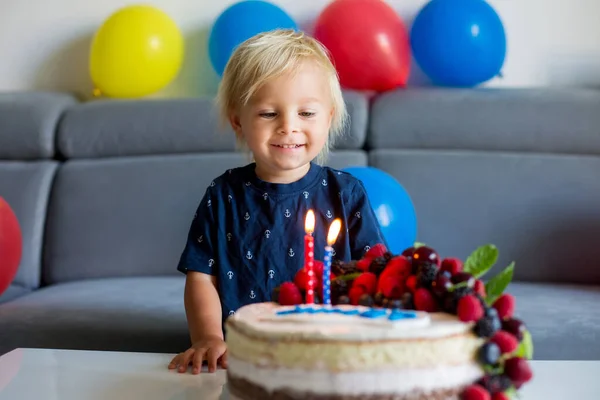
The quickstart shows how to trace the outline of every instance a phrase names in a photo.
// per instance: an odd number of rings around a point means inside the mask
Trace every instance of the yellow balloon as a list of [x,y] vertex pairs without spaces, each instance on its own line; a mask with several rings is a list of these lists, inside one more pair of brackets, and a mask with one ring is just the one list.
[[135,5],[122,8],[110,16],[97,31],[92,42],[90,54],[90,72],[92,80],[96,86],[95,92],[112,97],[125,98],[141,97],[158,91],[170,83],[177,75],[182,64],[184,49],[184,40],[178,27],[170,17],[159,9],[145,5]]

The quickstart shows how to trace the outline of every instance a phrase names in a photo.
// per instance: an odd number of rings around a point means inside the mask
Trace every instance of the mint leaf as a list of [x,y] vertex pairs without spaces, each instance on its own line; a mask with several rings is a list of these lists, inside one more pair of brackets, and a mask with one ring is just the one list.
[[466,260],[463,268],[464,272],[468,272],[478,279],[486,273],[497,261],[499,252],[497,248],[492,244],[487,244],[477,248]]
[[504,392],[510,399],[520,398],[520,397],[517,391],[513,385]]
[[503,293],[506,288],[512,280],[514,269],[514,262],[513,262],[501,272],[491,279],[485,284],[486,296],[486,301],[488,305],[492,305]]
[[345,281],[353,280],[360,276],[363,273],[359,272],[355,272],[357,273],[353,273],[344,275],[337,276],[336,279],[339,279]]
[[416,249],[420,247],[426,246],[426,244],[424,243],[418,242],[414,242],[413,247]]
[[533,343],[531,335],[529,331],[525,330],[523,333],[523,339],[517,348],[515,356],[524,358],[530,360],[533,358]]

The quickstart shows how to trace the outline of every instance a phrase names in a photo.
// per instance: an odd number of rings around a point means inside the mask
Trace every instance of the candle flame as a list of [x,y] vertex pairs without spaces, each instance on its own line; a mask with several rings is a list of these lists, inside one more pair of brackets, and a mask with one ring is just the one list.
[[314,232],[315,222],[315,218],[313,210],[309,210],[307,213],[305,223],[305,231],[307,234],[311,234]]
[[327,242],[329,246],[333,245],[334,244],[341,229],[341,220],[339,219],[335,219],[330,226],[327,238]]

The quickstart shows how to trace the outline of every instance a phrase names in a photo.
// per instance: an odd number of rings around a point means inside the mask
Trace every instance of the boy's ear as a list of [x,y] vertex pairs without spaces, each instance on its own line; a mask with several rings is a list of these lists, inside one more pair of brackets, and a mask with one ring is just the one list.
[[240,118],[238,114],[232,111],[229,115],[229,121],[231,126],[235,133],[238,138],[242,138],[243,137],[241,125],[240,120]]

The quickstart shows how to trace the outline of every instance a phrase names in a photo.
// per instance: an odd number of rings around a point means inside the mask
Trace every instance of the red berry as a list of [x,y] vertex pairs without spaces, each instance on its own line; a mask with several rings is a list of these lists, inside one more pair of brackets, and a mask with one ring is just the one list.
[[481,303],[477,297],[473,295],[466,295],[459,300],[457,310],[457,314],[459,319],[463,322],[474,322],[480,320],[484,315],[484,311],[483,307]]
[[416,310],[421,311],[430,312],[434,312],[438,311],[438,305],[432,293],[428,290],[424,288],[420,288],[415,291],[413,302],[414,301],[415,306]]
[[413,294],[416,290],[417,284],[417,279],[416,275],[412,275],[408,277],[406,281],[406,286]]
[[519,357],[514,357],[505,361],[504,368],[504,372],[516,385],[517,381],[520,385],[529,381],[533,377],[533,373],[528,362],[525,358]]
[[369,271],[369,268],[372,260],[368,258],[364,258],[362,259],[357,261],[356,265],[358,269],[364,272]]
[[421,246],[416,249],[413,254],[412,257],[414,261],[429,261],[434,263],[440,266],[440,258],[435,250],[427,246]]
[[387,249],[384,244],[378,243],[369,249],[366,253],[364,257],[365,258],[369,259],[373,259],[379,257],[383,257],[387,251]]
[[381,291],[384,296],[389,299],[400,299],[404,291],[404,285],[402,281],[399,277],[395,276],[388,276],[383,278],[380,278],[378,286],[378,291]]
[[354,305],[358,305],[360,297],[364,294],[363,287],[359,286],[355,287],[352,287],[349,291],[348,296],[350,300],[350,304]]
[[320,261],[315,259],[313,268],[316,277],[321,277],[323,272],[324,266],[323,262]]
[[514,352],[518,348],[519,342],[515,336],[505,331],[501,330],[497,331],[491,339],[491,341],[497,344],[501,351],[501,354],[505,354]]
[[511,294],[505,293],[498,298],[494,303],[493,306],[498,312],[500,319],[505,319],[512,318],[515,308],[515,299]]
[[492,400],[510,400],[510,397],[504,393],[502,392],[497,392],[499,393],[496,393],[492,396]]
[[490,394],[485,388],[481,386],[476,384],[477,385],[472,385],[466,388],[462,393],[461,400],[491,400]]
[[453,275],[463,270],[463,262],[459,258],[449,257],[444,259],[443,259],[441,263],[441,271],[447,271],[451,273]]
[[382,275],[392,274],[400,276],[404,281],[411,274],[412,266],[411,262],[407,258],[403,256],[398,256],[389,260],[388,264],[382,273]]
[[280,305],[296,305],[302,303],[302,296],[300,290],[294,283],[290,282],[285,282],[281,284],[279,294],[278,301]]
[[[294,283],[298,288],[302,290],[306,290],[308,286],[309,276],[308,272],[305,268],[301,268],[296,274],[294,279]],[[317,280],[313,269],[313,274],[312,278],[313,282],[313,289],[316,285]]]
[[486,296],[486,292],[484,283],[480,280],[476,280],[474,286],[474,291],[478,294],[485,298]]
[[377,277],[374,273],[370,272],[365,272],[360,275],[356,278],[355,278],[353,282],[352,287],[362,287],[364,293],[371,295],[375,294],[377,287]]

